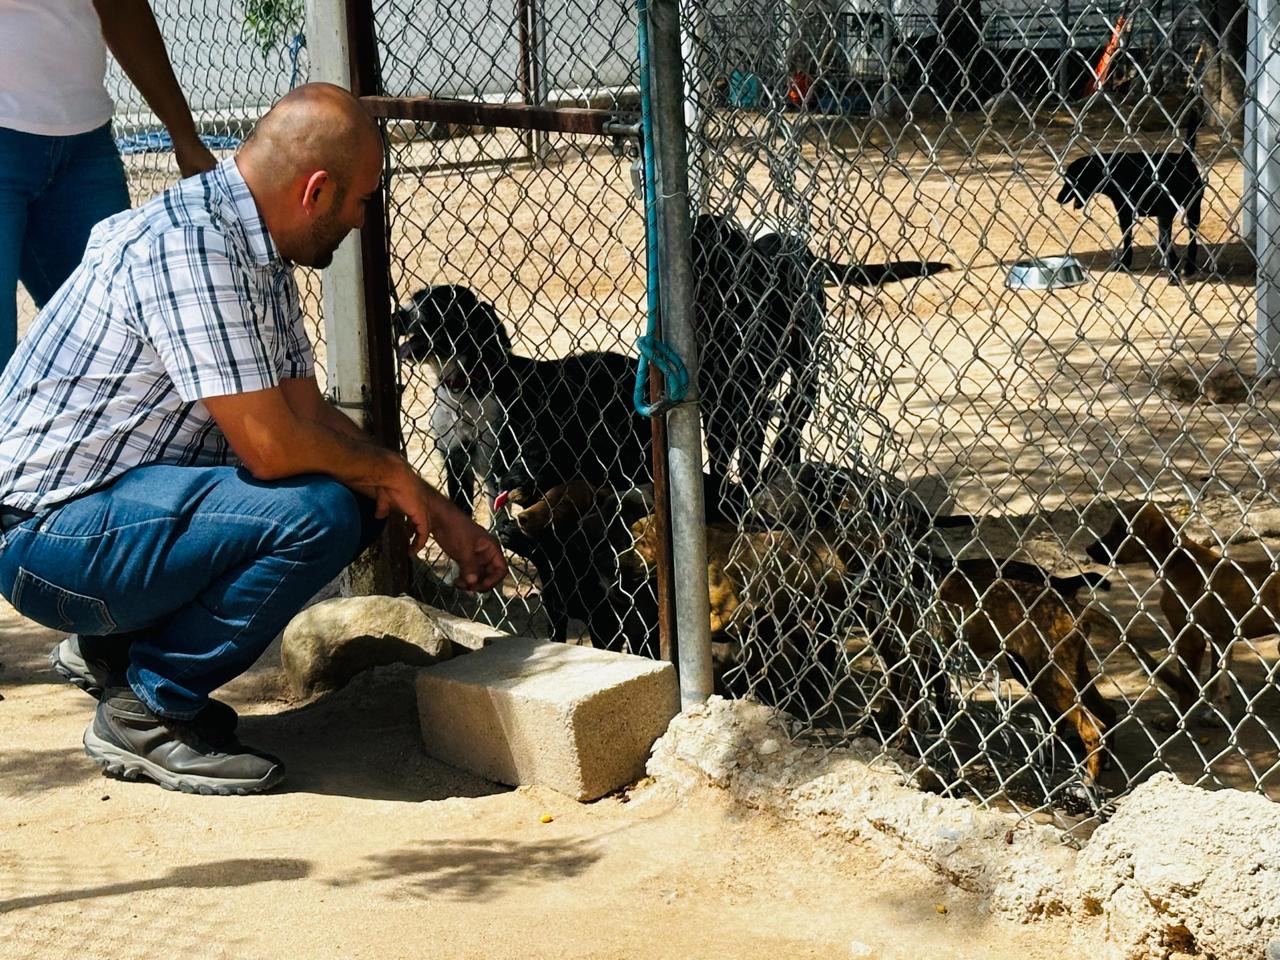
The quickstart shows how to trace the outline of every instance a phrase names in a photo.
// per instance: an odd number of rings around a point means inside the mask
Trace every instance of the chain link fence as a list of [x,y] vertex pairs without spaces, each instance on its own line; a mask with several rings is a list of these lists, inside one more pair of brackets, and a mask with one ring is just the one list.
[[[632,137],[432,121],[389,121],[389,214],[392,292],[399,305],[401,403],[406,450],[412,463],[480,520],[493,524],[513,555],[513,576],[500,595],[472,614],[516,630],[544,633],[559,638],[591,635],[600,645],[627,646],[619,631],[600,627],[608,601],[592,574],[593,557],[615,568],[604,528],[619,523],[621,506],[598,515],[594,497],[572,507],[592,512],[593,534],[566,524],[536,526],[537,509],[517,521],[505,504],[532,506],[541,494],[572,479],[621,490],[651,483],[650,424],[631,409],[635,343],[645,319],[644,218],[632,173],[638,154]],[[474,4],[452,7],[399,0],[376,8],[383,91],[389,95],[613,111],[620,119],[637,114],[635,26],[625,7],[589,0],[537,4]],[[443,556],[428,559],[443,574]]]
[[[839,743],[864,736],[907,753],[934,788],[1075,825],[1097,822],[1113,796],[1165,768],[1191,782],[1280,794],[1275,482],[1276,388],[1258,369],[1253,245],[1245,187],[1243,9],[1164,3],[773,4],[743,1],[686,7],[689,168],[696,195],[692,238],[707,466],[708,560],[718,690],[772,702],[790,715],[793,733]],[[524,564],[487,609],[461,608],[513,628],[654,655],[659,617],[655,583],[663,518],[651,516],[645,427],[618,410],[630,402],[634,341],[645,325],[645,226],[631,137],[393,121],[388,199],[405,442],[412,461],[495,527]],[[385,93],[610,111],[626,122],[637,112],[634,10],[585,0],[504,5],[386,2],[377,8]],[[1131,246],[1117,219],[1133,207]]]
[[[842,598],[843,626],[802,614],[804,636],[835,636],[824,662],[787,686],[785,705],[803,728],[840,739],[866,733],[918,756],[942,789],[1039,813],[1101,815],[1109,797],[1162,768],[1203,784],[1278,792],[1275,618],[1263,584],[1271,576],[1274,389],[1256,376],[1252,251],[1243,230],[1243,109],[1228,89],[1244,68],[1226,49],[1229,25],[1213,28],[1193,5],[974,5],[934,11],[931,24],[864,11],[793,9],[766,43],[744,33],[736,47],[714,21],[692,70],[700,120],[691,151],[702,174],[701,209],[733,223],[746,258],[702,272],[705,329],[736,308],[734,326],[760,329],[759,372],[740,396],[716,397],[717,379],[741,380],[742,344],[704,347],[704,420],[714,461],[716,405],[751,423],[772,417],[771,436],[805,424],[802,455],[777,447],[758,481],[759,440],[750,447],[747,510],[734,548],[741,553],[759,528],[796,530],[784,553],[775,542],[751,557],[740,591],[786,611],[813,604],[822,591],[778,590],[766,568],[822,552],[856,556],[859,572],[891,596],[876,604]],[[813,292],[800,310],[756,296],[737,308],[730,301],[753,281],[779,289],[779,258],[807,273]],[[806,411],[768,405],[806,371],[815,374]],[[742,642],[788,671],[773,623]],[[808,330],[785,371],[769,353],[781,330]],[[1116,214],[1136,213],[1134,252],[1126,253]],[[853,279],[818,258],[865,266]],[[1189,268],[1190,226],[1198,227],[1198,264]],[[1161,236],[1161,214],[1171,222],[1173,246]],[[842,570],[841,592],[857,580]]]

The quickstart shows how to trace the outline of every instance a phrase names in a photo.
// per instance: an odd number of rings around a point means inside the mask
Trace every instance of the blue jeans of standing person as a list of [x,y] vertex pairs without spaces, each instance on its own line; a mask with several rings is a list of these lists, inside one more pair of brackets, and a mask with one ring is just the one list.
[[381,530],[373,502],[328,477],[307,475],[276,481],[256,481],[244,468],[153,465],[132,469],[108,487],[73,500],[8,529],[0,556],[0,591],[23,616],[57,630],[104,638],[94,642],[100,650],[114,636],[128,653],[127,679],[132,690],[158,715],[183,720],[194,718],[212,691],[247,670],[309,598],[332,580]]
[[100,221],[129,207],[129,197],[124,169],[109,123],[90,132],[69,136],[42,136],[0,127],[0,369],[15,351],[17,331],[17,285],[20,280],[38,307],[43,307],[81,261],[91,228]]

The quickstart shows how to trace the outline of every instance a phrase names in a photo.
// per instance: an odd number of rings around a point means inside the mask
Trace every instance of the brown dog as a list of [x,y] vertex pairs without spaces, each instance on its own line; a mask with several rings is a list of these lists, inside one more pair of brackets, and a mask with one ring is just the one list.
[[[959,637],[981,658],[1022,682],[1054,724],[1065,723],[1074,729],[1085,750],[1083,783],[1093,786],[1104,766],[1107,734],[1116,722],[1115,712],[1097,690],[1094,663],[1088,640],[1095,626],[1094,617],[1054,589],[1059,585],[1069,591],[1094,580],[1081,578],[1049,578],[1040,568],[1013,562],[961,560],[942,577],[937,596],[950,615],[944,617],[944,631],[952,644]],[[713,525],[706,530],[712,635],[734,632],[734,627],[760,615],[785,624],[802,598],[811,609],[838,610],[857,599],[855,583],[866,570],[865,560],[884,548],[872,539],[858,545],[836,536],[802,536],[780,531],[745,533]],[[655,543],[652,517],[632,525],[636,553],[651,565]],[[893,611],[906,635],[912,634],[903,605]],[[831,659],[835,645],[819,643],[812,653]],[[1012,569],[1034,578],[1034,582],[1008,579]],[[896,691],[901,698],[913,696],[907,691]],[[813,627],[812,616],[801,616]]]
[[1156,675],[1178,695],[1179,711],[1185,717],[1192,711],[1203,694],[1198,680],[1205,651],[1212,646],[1215,668],[1206,690],[1210,704],[1223,718],[1230,719],[1228,674],[1232,642],[1280,632],[1280,577],[1269,560],[1240,561],[1228,558],[1211,548],[1181,534],[1176,524],[1155,504],[1147,503],[1130,516],[1120,515],[1105,534],[1086,549],[1090,558],[1104,564],[1147,563],[1163,586],[1160,605],[1170,627],[1172,648],[1176,655],[1157,667]]
[[943,578],[937,597],[954,617],[944,619],[944,631],[954,639],[958,635],[979,656],[1020,681],[1043,707],[1051,723],[1066,723],[1075,730],[1085,750],[1083,783],[1094,785],[1106,760],[1106,736],[1117,720],[1114,710],[1097,690],[1093,659],[1088,639],[1097,624],[1090,614],[1043,584],[996,578],[997,564],[980,562],[973,569],[955,568]]

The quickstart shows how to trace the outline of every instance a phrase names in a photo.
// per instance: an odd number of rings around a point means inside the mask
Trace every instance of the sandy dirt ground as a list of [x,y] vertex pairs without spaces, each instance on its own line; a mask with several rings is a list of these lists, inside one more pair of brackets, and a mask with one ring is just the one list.
[[5,606],[0,617],[0,958],[132,960],[157,957],[246,960],[274,958],[656,958],[981,958],[989,960],[1057,960],[1072,953],[1068,929],[1051,921],[1020,929],[995,921],[970,897],[912,866],[880,864],[856,847],[835,844],[729,806],[711,793],[678,803],[651,782],[585,806],[540,789],[506,790],[432,761],[422,753],[408,668],[380,668],[318,702],[289,702],[273,654],[223,692],[241,712],[244,739],[280,754],[290,768],[287,782],[268,795],[246,798],[194,797],[104,778],[79,748],[92,701],[55,677],[44,656],[59,636],[23,620]]

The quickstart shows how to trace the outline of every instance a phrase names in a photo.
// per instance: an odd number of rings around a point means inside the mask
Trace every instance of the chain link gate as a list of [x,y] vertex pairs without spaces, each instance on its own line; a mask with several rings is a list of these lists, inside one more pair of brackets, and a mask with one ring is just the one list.
[[[635,25],[619,8],[592,0],[474,6],[444,10],[435,4],[387,3],[375,8],[377,76],[365,101],[383,123],[389,147],[386,200],[392,328],[398,337],[397,383],[405,452],[420,472],[498,533],[514,561],[511,581],[493,597],[467,598],[450,592],[444,555],[428,553],[416,587],[437,602],[509,629],[564,639],[590,635],[598,645],[659,655],[658,585],[640,576],[624,584],[618,564],[628,519],[652,512],[652,424],[630,407],[637,370],[634,346],[645,325],[645,223],[641,196]],[[574,480],[555,510],[525,509]],[[597,488],[641,489],[628,501],[595,495]]]
[[[791,718],[791,732],[835,744],[870,737],[940,789],[1074,825],[1096,822],[1111,798],[1160,769],[1197,783],[1278,793],[1280,708],[1271,588],[1276,395],[1255,355],[1252,217],[1245,188],[1244,69],[1238,17],[1180,2],[846,5],[820,0],[768,7],[743,1],[682,7],[694,220],[690,239],[707,461],[707,560],[718,690],[774,703]],[[383,93],[434,104],[417,112],[375,103],[391,140],[388,245],[405,447],[425,475],[448,486],[445,450],[457,454],[452,476],[476,482],[472,504],[529,562],[488,606],[433,586],[437,600],[509,627],[656,655],[655,569],[660,535],[624,419],[605,415],[633,369],[599,351],[630,356],[645,317],[644,214],[630,178],[637,83],[634,11],[589,0],[469,6],[395,1],[376,8]],[[1109,193],[1138,207],[1129,263]],[[1173,208],[1171,251],[1147,211],[1154,196]],[[1196,164],[1190,187],[1159,166],[1186,151]],[[1194,214],[1199,214],[1197,271],[1170,270],[1170,253],[1185,267]]]

